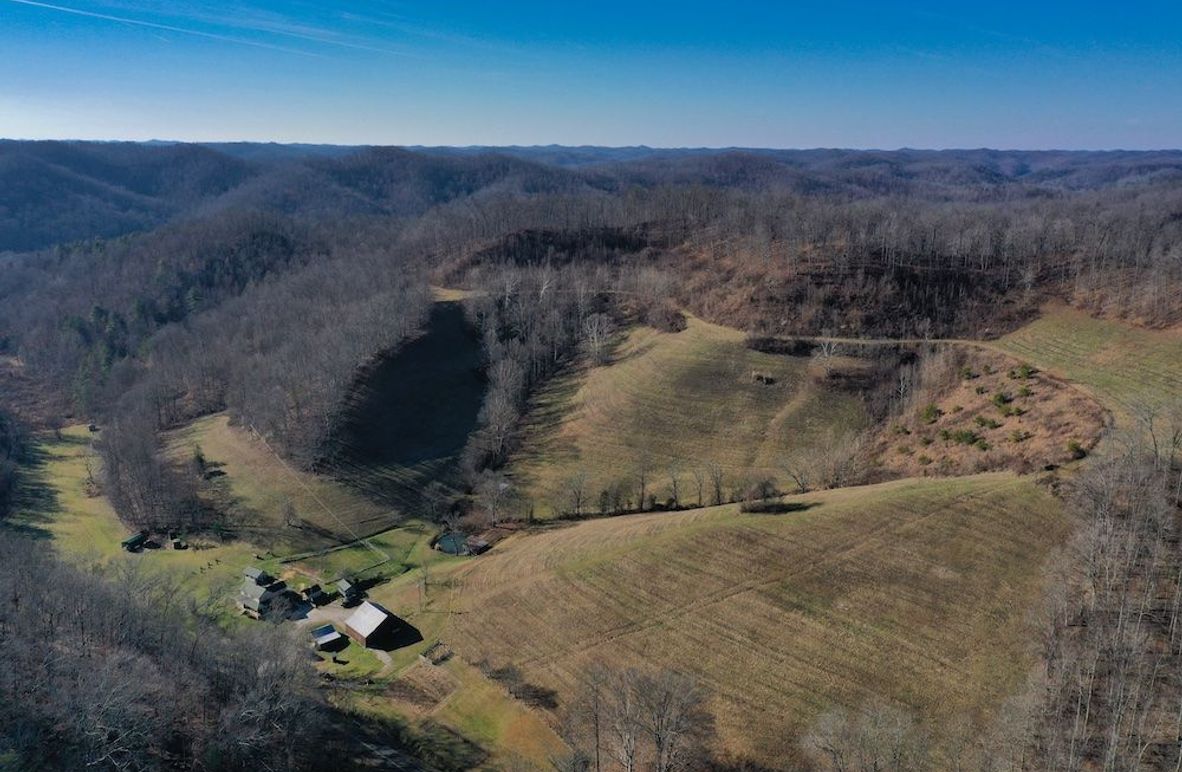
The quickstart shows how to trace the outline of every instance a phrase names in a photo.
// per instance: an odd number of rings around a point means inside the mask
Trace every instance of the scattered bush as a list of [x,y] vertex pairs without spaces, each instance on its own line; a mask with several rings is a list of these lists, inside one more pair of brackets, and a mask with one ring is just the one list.
[[1007,375],[1012,379],[1027,380],[1039,371],[1027,363],[1023,363],[1016,368],[1011,369]]
[[1067,449],[1072,459],[1079,460],[1087,456],[1087,451],[1079,441],[1072,439],[1067,444]]
[[977,373],[975,373],[969,365],[964,365],[960,371],[960,375],[963,380],[971,380],[979,377]]
[[979,438],[972,444],[980,450],[984,452],[990,450],[991,446],[984,438]]
[[1019,429],[1015,429],[1010,433],[1009,438],[1012,443],[1020,443],[1025,441],[1031,437],[1032,433]]
[[750,484],[745,489],[743,497],[745,501],[757,501],[770,499],[779,495],[779,493],[773,481],[769,479],[763,479]]
[[1023,385],[1017,393],[1019,397],[1030,397],[1033,393],[1031,389],[1027,385]]
[[977,444],[982,438],[975,432],[969,429],[958,429],[950,432],[950,439],[958,444],[971,445]]
[[895,434],[906,435],[910,435],[911,431],[906,427],[900,424],[895,424],[892,429]]
[[916,458],[919,464],[925,466],[930,465],[933,461],[933,459],[926,455],[922,454]]
[[988,392],[987,387],[981,385],[975,386],[975,393],[978,395],[982,395]]
[[921,412],[920,417],[923,422],[927,424],[933,424],[943,415],[943,411],[934,403],[929,403]]
[[977,425],[983,428],[992,429],[998,429],[1002,424],[995,420],[981,415],[977,415],[974,420]]
[[1013,401],[1013,397],[1008,392],[1000,391],[995,394],[992,398],[992,403],[999,408],[1003,408]]

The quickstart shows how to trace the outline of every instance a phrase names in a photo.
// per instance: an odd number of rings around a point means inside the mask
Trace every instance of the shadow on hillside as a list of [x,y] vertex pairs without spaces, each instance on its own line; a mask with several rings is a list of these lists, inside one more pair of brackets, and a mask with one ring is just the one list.
[[794,513],[804,511],[820,505],[818,502],[796,502],[774,501],[753,501],[741,503],[741,512],[751,514],[768,514],[773,515]]
[[577,367],[561,374],[550,381],[535,398],[530,401],[522,431],[528,439],[514,455],[515,478],[519,488],[529,488],[535,481],[530,474],[520,471],[520,467],[528,467],[535,463],[561,464],[577,458],[578,448],[572,439],[561,437],[560,432],[563,422],[570,413],[573,399],[586,378],[588,371],[586,367]]
[[352,712],[339,707],[330,707],[322,726],[326,727],[327,736],[324,740],[326,756],[334,759],[334,768],[344,770],[402,769],[411,770],[428,768],[444,771],[482,768],[490,758],[486,750],[452,730],[429,719],[412,724],[397,718]]
[[[47,527],[61,508],[57,493],[49,483],[47,466],[50,458],[48,451],[42,445],[31,445],[24,453],[18,468],[17,484],[12,502],[12,514],[1,523],[3,528],[11,533],[31,538],[49,539],[52,535]],[[86,445],[84,440],[66,437],[61,441]]]
[[436,480],[446,482],[454,473],[460,453],[477,424],[486,385],[480,339],[465,320],[460,302],[441,302],[433,305],[426,333],[402,347],[398,352],[376,363],[360,376],[341,426],[333,440],[334,454],[327,470],[379,500],[400,507],[417,502],[424,484]]

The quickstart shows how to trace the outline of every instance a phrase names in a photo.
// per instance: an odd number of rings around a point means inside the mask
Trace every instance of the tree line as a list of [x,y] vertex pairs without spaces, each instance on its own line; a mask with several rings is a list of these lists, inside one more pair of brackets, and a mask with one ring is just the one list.
[[581,690],[564,712],[560,731],[570,751],[550,759],[556,772],[637,772],[641,771],[666,772],[711,768],[713,756],[714,720],[708,706],[708,692],[691,677],[669,670],[648,670],[596,664],[588,668],[582,680]]
[[1030,736],[1036,757],[1048,767],[1069,770],[1096,768],[1105,770],[1182,769],[1182,552],[1178,549],[1182,527],[1182,412],[1140,407],[1138,434],[1119,443],[1106,458],[1095,461],[1071,486],[1069,499],[1086,519],[1070,548],[1070,572],[1044,636],[1048,689],[1041,716]]

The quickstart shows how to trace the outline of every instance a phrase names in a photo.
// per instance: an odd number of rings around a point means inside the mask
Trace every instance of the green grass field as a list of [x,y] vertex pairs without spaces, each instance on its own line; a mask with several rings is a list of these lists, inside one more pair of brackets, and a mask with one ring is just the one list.
[[996,347],[1075,383],[1093,394],[1114,413],[1119,423],[1128,421],[1132,410],[1141,405],[1162,406],[1182,402],[1182,330],[1157,331],[1138,328],[1115,321],[1093,318],[1084,312],[1059,306],[1046,308],[1042,316],[1030,324],[996,341]]
[[[403,514],[368,498],[344,484],[325,476],[299,471],[279,459],[261,440],[245,429],[230,425],[227,415],[218,414],[200,419],[166,436],[166,443],[171,453],[180,460],[191,456],[195,447],[200,447],[208,463],[224,475],[212,481],[230,510],[230,515],[243,538],[278,553],[293,552],[350,541],[359,536],[367,536],[393,527],[404,519]],[[285,513],[289,505],[303,526],[298,528],[285,525]]]
[[875,696],[912,708],[942,741],[953,722],[988,723],[1003,699],[1020,686],[1034,662],[1036,635],[1027,615],[1043,593],[1042,565],[1071,530],[1059,504],[1027,478],[991,474],[938,480],[910,480],[796,497],[808,509],[788,515],[742,515],[735,506],[598,520],[511,539],[461,570],[462,590],[446,634],[466,657],[520,665],[530,680],[570,696],[589,663],[664,666],[694,674],[711,690],[724,748],[769,764],[792,758],[794,737],[830,706],[856,707]]
[[[126,554],[119,545],[128,534],[105,497],[88,495],[87,477],[100,473],[100,461],[85,426],[65,428],[60,439],[46,433],[35,438],[32,464],[25,469],[15,515],[4,526],[50,545],[70,562],[89,570],[146,572],[174,584],[226,626],[259,625],[238,614],[233,604],[244,566],[260,565],[297,587],[347,574],[381,579],[369,595],[410,622],[423,634],[423,642],[392,652],[390,668],[372,652],[352,644],[338,655],[342,665],[324,658],[318,667],[338,678],[379,678],[379,684],[391,683],[418,666],[418,655],[441,637],[454,604],[452,571],[469,561],[430,550],[431,527],[414,519],[366,540],[392,560],[373,568],[376,557],[371,548],[359,544],[282,564],[275,556],[259,561],[254,554],[263,548],[244,539],[224,543],[192,538],[193,550],[158,549]],[[457,658],[442,669],[455,684],[446,697],[429,709],[410,710],[383,697],[362,698],[355,707],[363,713],[396,715],[413,723],[435,722],[485,746],[495,764],[525,758],[539,767],[561,744],[542,715],[512,699],[501,686],[488,680],[475,667]],[[227,425],[224,415],[205,418],[172,437],[178,448],[198,439],[209,459],[222,465],[227,486],[249,505],[256,524],[281,522],[283,503],[315,493],[328,504],[341,506],[344,511],[382,511],[350,488],[326,478],[302,473],[293,479],[257,441]],[[424,564],[430,571],[425,593],[420,590]],[[288,539],[263,540],[277,546]]]
[[[662,501],[671,496],[670,470],[678,471],[681,501],[697,504],[697,492],[693,471],[712,463],[724,470],[728,491],[742,481],[782,478],[781,459],[788,453],[826,440],[830,432],[860,429],[867,420],[857,395],[819,386],[808,372],[808,358],[771,355],[747,349],[742,332],[690,318],[687,330],[670,334],[643,327],[631,330],[610,364],[570,374],[551,382],[539,396],[528,418],[523,448],[509,467],[513,478],[541,516],[552,515],[566,504],[566,481],[583,472],[590,498],[594,499],[604,487],[623,480],[634,481],[642,464],[650,467],[648,491]],[[770,385],[756,381],[752,373],[768,374],[776,381]]]
[[34,463],[25,469],[20,497],[9,527],[43,538],[71,562],[89,569],[145,571],[176,582],[179,588],[210,608],[216,617],[228,624],[238,624],[240,619],[230,603],[240,580],[242,568],[253,562],[251,545],[239,541],[224,543],[214,540],[196,539],[189,550],[151,549],[136,553],[123,552],[119,543],[130,534],[104,497],[89,495],[87,481],[90,476],[99,474],[99,459],[91,443],[94,437],[82,425],[63,429],[60,440],[49,433],[37,436],[33,452]]

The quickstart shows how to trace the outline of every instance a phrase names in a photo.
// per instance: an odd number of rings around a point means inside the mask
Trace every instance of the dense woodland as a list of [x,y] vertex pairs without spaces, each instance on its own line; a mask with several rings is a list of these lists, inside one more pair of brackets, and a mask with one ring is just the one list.
[[255,769],[282,759],[283,769],[318,769],[322,756],[312,752],[325,737],[319,726],[326,707],[298,647],[284,644],[272,628],[232,638],[207,622],[193,628],[194,609],[181,608],[183,595],[156,577],[125,571],[104,581],[59,563],[22,538],[0,535],[0,570],[5,588],[0,615],[0,645],[6,653],[0,673],[0,708],[5,729],[0,735],[0,767],[15,770],[66,769]]
[[[620,329],[635,322],[673,331],[685,324],[679,308],[751,332],[754,339],[793,333],[902,338],[990,337],[1026,321],[1050,297],[1151,327],[1182,320],[1182,153],[735,151],[401,149],[0,142],[0,312],[0,355],[20,363],[24,387],[63,397],[76,421],[101,423],[104,491],[130,527],[195,531],[220,528],[219,516],[197,496],[193,475],[162,455],[160,431],[219,410],[264,438],[295,464],[313,468],[329,455],[358,373],[424,332],[435,285],[467,289],[466,314],[483,347],[487,386],[479,420],[461,459],[469,494],[489,522],[503,517],[507,485],[501,476],[531,394],[573,361],[605,361]],[[0,545],[5,594],[0,637],[10,656],[0,677],[6,712],[0,763],[33,770],[48,746],[60,768],[252,768],[262,755],[297,754],[316,743],[315,718],[325,712],[304,664],[275,655],[299,648],[237,641],[193,623],[195,611],[142,614],[168,606],[167,592],[131,575],[98,584],[5,536]],[[1050,695],[1029,696],[1021,708],[1031,735],[1007,728],[989,754],[1001,768],[1098,766],[1111,769],[1177,765],[1180,683],[1177,437],[1148,453],[1143,447],[1079,480],[1070,495],[1089,521],[1078,546],[1080,570],[1046,635]],[[637,711],[659,693],[681,702],[679,750],[709,738],[697,687],[667,674],[604,672],[569,718],[574,754],[562,768],[586,769],[610,741],[596,721]],[[818,764],[840,769],[903,769],[922,744],[922,730],[888,712],[865,716],[830,715],[810,740]],[[686,768],[655,729],[652,710],[612,746],[662,770]],[[0,515],[12,497],[22,455],[17,419],[36,425],[43,416],[0,414]],[[842,452],[812,477],[845,480]],[[0,409],[30,404],[0,393]],[[189,651],[182,667],[165,654]]]

